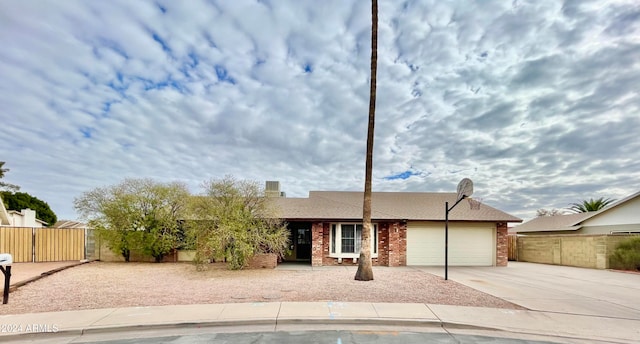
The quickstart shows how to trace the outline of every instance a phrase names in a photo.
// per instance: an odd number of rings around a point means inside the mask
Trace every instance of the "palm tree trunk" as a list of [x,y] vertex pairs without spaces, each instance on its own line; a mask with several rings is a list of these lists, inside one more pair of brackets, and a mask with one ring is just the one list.
[[377,0],[372,0],[372,25],[371,48],[371,66],[370,89],[370,98],[366,156],[365,179],[365,183],[363,205],[363,217],[362,240],[358,269],[355,276],[355,280],[366,281],[374,280],[371,259],[371,247],[370,236],[372,227],[371,218],[372,169],[373,161],[374,126],[375,122],[376,86],[377,62],[377,44],[378,22],[378,4]]

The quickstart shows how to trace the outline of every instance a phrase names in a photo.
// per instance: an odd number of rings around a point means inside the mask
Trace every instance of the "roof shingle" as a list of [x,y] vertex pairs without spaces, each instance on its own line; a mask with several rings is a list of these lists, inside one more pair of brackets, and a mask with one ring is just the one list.
[[[287,219],[350,220],[362,220],[363,192],[337,191],[311,191],[308,198],[274,198],[275,205],[280,209],[280,217]],[[372,220],[404,220],[443,221],[445,217],[445,202],[449,202],[449,206],[456,202],[457,193],[391,192],[372,192]],[[449,219],[453,221],[519,222],[523,220],[482,203],[479,210],[472,210],[465,200],[449,213]]]

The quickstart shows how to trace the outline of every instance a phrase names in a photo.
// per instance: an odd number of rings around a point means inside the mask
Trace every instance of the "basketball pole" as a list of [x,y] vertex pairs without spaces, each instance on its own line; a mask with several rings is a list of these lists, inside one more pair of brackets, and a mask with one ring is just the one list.
[[454,205],[450,208],[449,208],[448,204],[450,203],[446,202],[445,203],[445,275],[444,279],[448,281],[448,226],[449,212],[464,199],[468,196],[463,195],[461,198],[456,201]]

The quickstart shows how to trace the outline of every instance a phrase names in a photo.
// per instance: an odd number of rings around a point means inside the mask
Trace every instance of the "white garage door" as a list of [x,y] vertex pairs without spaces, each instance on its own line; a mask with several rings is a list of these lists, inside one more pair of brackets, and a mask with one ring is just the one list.
[[[449,223],[449,265],[466,266],[493,266],[495,262],[495,225],[483,223]],[[445,237],[444,222],[409,222],[407,230],[407,265],[419,265],[444,266],[444,245]]]

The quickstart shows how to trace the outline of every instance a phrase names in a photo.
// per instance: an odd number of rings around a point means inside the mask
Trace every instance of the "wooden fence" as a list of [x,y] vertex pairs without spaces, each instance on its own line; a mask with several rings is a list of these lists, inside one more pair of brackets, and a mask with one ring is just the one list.
[[508,260],[511,261],[518,261],[518,254],[517,239],[517,235],[515,234],[509,234],[508,237]]
[[32,228],[10,227],[0,227],[0,252],[12,254],[14,262],[43,262],[77,260],[81,260],[86,258],[85,253],[86,242],[85,237],[85,229],[81,228]]
[[0,253],[11,253],[14,262],[32,262],[33,258],[33,228],[0,227]]

